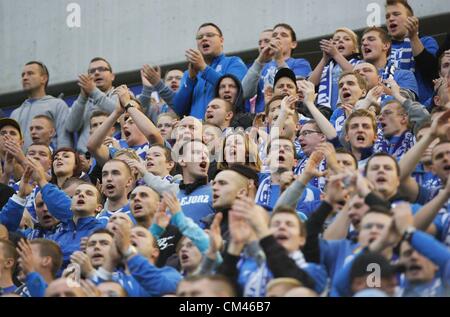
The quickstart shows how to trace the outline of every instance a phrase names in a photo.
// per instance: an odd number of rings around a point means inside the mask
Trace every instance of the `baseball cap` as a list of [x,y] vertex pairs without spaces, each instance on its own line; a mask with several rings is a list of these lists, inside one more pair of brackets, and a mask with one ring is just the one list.
[[295,84],[296,88],[297,86],[297,80],[296,76],[292,70],[288,68],[283,68],[279,69],[275,76],[273,88],[275,88],[277,81],[282,78],[287,77],[292,80]]
[[15,128],[19,131],[20,137],[23,138],[23,137],[20,125],[19,124],[17,121],[11,118],[1,118],[0,121],[0,130],[5,126],[11,126]]

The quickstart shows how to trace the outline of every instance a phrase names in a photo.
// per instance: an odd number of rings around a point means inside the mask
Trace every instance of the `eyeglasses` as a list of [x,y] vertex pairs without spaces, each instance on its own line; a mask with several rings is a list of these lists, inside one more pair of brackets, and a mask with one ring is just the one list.
[[321,134],[321,132],[312,130],[305,130],[301,132],[300,131],[299,136],[303,136],[304,137],[309,135],[315,133]]
[[212,38],[216,36],[220,36],[219,34],[213,33],[207,33],[203,34],[199,34],[196,36],[196,40],[201,40],[205,37],[208,38]]
[[96,71],[103,72],[110,71],[110,69],[106,67],[100,66],[101,67],[93,68],[89,69],[88,72],[90,74],[95,74]]

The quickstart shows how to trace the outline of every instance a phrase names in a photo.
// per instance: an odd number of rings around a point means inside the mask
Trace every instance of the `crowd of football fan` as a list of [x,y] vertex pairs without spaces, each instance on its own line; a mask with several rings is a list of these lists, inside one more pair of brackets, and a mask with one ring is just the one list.
[[220,28],[212,22],[201,25],[196,33],[197,48],[185,50],[188,70],[170,69],[163,78],[159,67],[146,65],[141,68],[142,92],[134,95],[126,85],[112,86],[115,78],[112,66],[104,57],[92,58],[86,73],[78,76],[80,93],[70,108],[63,100],[45,94],[50,72],[42,62],[31,61],[22,68],[22,86],[28,97],[9,117],[0,118],[0,295],[30,297],[57,296],[119,297],[130,296],[236,296],[257,297],[276,296],[299,297],[328,296],[450,296],[450,160],[450,48],[448,36],[440,47],[434,37],[419,37],[419,20],[406,0],[386,0],[386,29],[367,27],[360,38],[346,26],[336,29],[332,38],[319,41],[323,57],[313,70],[308,60],[291,57],[298,44],[295,32],[289,24],[281,23],[260,33],[258,58],[248,68],[239,57],[223,55],[224,37]]

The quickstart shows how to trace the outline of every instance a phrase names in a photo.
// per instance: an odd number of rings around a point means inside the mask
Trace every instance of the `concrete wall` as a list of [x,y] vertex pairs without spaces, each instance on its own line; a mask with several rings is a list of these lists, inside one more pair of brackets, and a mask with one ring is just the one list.
[[[224,32],[226,52],[235,52],[251,49],[256,46],[259,31],[280,22],[290,23],[298,34],[300,40],[331,33],[336,27],[345,26],[355,29],[362,28],[373,22],[367,9],[369,4],[378,4],[380,21],[384,22],[384,0],[238,0],[131,0],[126,2],[118,0],[28,0],[24,1],[12,0],[0,0],[0,58],[3,62],[0,67],[0,94],[21,90],[20,73],[24,63],[34,59],[41,60],[48,66],[50,73],[50,84],[62,83],[74,80],[77,74],[85,71],[89,60],[95,56],[105,56],[111,63],[116,73],[137,69],[144,63],[166,64],[184,61],[184,50],[195,46],[194,36],[198,26],[203,22],[212,21],[219,25]],[[417,16],[421,17],[450,12],[450,2],[446,0],[410,0]],[[80,10],[78,19],[77,11],[67,6],[74,2]]]

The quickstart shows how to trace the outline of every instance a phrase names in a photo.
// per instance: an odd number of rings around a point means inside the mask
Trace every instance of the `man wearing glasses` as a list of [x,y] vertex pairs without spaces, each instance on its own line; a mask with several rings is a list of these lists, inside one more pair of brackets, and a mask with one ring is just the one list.
[[78,85],[80,88],[80,93],[77,99],[73,104],[67,119],[66,125],[67,131],[73,133],[78,132],[78,141],[75,147],[79,153],[87,153],[87,144],[89,136],[90,126],[90,119],[94,111],[103,111],[108,114],[112,113],[115,108],[117,101],[117,96],[113,95],[113,82],[115,78],[111,65],[107,60],[101,57],[96,57],[89,63],[88,73],[79,75],[78,80]]
[[238,57],[232,56],[228,57],[223,54],[223,44],[224,40],[222,32],[219,27],[212,23],[205,23],[199,27],[196,38],[197,42],[197,49],[189,49],[184,53],[189,64],[189,69],[184,74],[179,90],[174,98],[174,110],[179,116],[190,115],[200,119],[204,118],[208,103],[214,98],[214,89],[220,77],[225,74],[234,74],[240,81],[245,76],[247,69],[242,60]]
[[65,124],[69,109],[66,103],[62,100],[46,94],[46,89],[49,79],[49,73],[47,68],[43,63],[36,61],[30,61],[24,67],[21,75],[22,81],[22,87],[28,98],[23,102],[21,106],[13,111],[10,117],[18,122],[23,131],[24,147],[25,151],[32,142],[30,130],[31,122],[35,116],[42,115],[51,116],[54,121],[56,129],[56,135],[53,137],[52,142],[55,148],[72,146],[72,140],[70,135],[65,128]]

